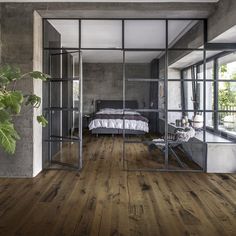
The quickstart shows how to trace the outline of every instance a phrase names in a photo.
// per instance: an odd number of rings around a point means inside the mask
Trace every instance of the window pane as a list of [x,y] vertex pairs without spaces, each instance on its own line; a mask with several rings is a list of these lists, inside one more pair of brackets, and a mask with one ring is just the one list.
[[236,110],[236,82],[230,82],[224,81],[226,82],[219,82],[218,98],[219,102],[219,110],[228,110],[233,111],[231,110]]
[[203,44],[203,21],[199,20],[199,21],[195,20],[189,21],[191,20],[169,20],[168,22],[169,30],[168,34],[169,40],[168,38],[169,47],[172,48],[198,48],[202,46]]
[[235,32],[236,34],[236,25],[235,25],[229,29],[221,34],[219,35],[210,42],[214,43],[236,43]]
[[165,25],[166,27],[165,21],[151,20],[129,20],[125,21],[125,48],[165,48]]
[[[214,62],[213,61],[209,61],[211,62],[206,63],[206,79],[208,80],[212,80],[214,79],[213,66]],[[203,64],[199,66],[199,71],[197,73],[197,78],[200,79],[204,79],[203,68]]]
[[220,112],[219,115],[219,122],[218,127],[219,125],[219,130],[222,131],[226,132],[227,134],[232,136],[236,136],[236,112]]
[[57,48],[65,47],[74,48],[78,48],[79,46],[79,25],[78,20],[46,20],[44,23],[44,47]]
[[234,53],[232,53],[219,59],[219,79],[224,80],[236,80],[236,54]]
[[121,48],[122,46],[122,22],[118,20],[82,20],[81,25],[82,23],[81,30],[82,44],[82,48]]

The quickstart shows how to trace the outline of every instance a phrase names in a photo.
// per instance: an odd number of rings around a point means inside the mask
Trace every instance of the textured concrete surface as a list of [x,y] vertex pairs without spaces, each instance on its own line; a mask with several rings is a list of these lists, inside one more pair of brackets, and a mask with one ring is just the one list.
[[[1,31],[2,53],[2,63],[6,63],[19,65],[23,72],[31,71],[33,68],[33,14],[29,14],[29,8],[14,8],[16,7],[7,8],[3,7],[1,14]],[[15,119],[15,126],[22,139],[17,144],[16,153],[12,156],[8,156],[2,153],[0,155],[0,176],[16,176],[31,177],[33,174],[33,115],[32,110],[26,111],[30,108],[23,108],[20,116]],[[28,79],[24,79],[17,84],[17,89],[29,94],[33,91],[33,81]]]
[[[123,83],[122,68],[122,64],[118,63],[83,63],[83,69],[84,82],[83,86],[84,100],[84,113],[90,113],[94,112],[94,108],[93,101],[100,100],[122,100]],[[127,100],[137,100],[139,104],[139,107],[149,106],[149,83],[143,83],[127,82],[126,91],[126,96]],[[149,64],[143,64],[128,64],[126,67],[126,76],[130,78],[150,78],[151,69]]]

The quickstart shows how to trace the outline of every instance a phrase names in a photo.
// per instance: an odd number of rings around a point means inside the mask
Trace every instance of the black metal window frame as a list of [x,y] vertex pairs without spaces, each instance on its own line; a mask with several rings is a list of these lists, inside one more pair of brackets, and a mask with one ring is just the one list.
[[[78,20],[79,24],[79,46],[74,48],[75,47],[65,47],[55,48],[45,47],[44,36],[43,37],[43,51],[48,50],[76,50],[80,51],[85,50],[106,50],[110,51],[115,50],[123,52],[123,81],[126,82],[125,73],[125,53],[129,51],[162,51],[165,55],[165,61],[164,66],[165,70],[165,74],[163,79],[158,78],[158,82],[163,81],[164,83],[164,90],[165,95],[164,97],[165,103],[164,107],[165,121],[165,145],[168,145],[168,141],[167,138],[169,129],[168,116],[169,112],[189,112],[183,106],[181,110],[174,110],[168,109],[168,81],[180,81],[182,85],[182,83],[189,80],[177,79],[169,79],[168,74],[169,61],[168,55],[170,51],[199,51],[203,52],[203,63],[204,69],[203,74],[204,98],[204,105],[205,104],[206,90],[205,92],[206,78],[206,74],[205,70],[206,64],[206,47],[212,47],[214,51],[218,48],[214,46],[214,44],[207,43],[207,18],[43,18],[43,33],[44,31],[44,22],[48,20]],[[122,46],[119,48],[83,48],[81,45],[81,22],[84,20],[118,20],[122,22]],[[134,20],[141,20],[143,21],[148,20],[165,21],[165,48],[125,48],[125,33],[124,29],[125,25],[125,21],[131,21]],[[194,21],[195,20],[203,23],[202,35],[204,47],[200,48],[191,47],[177,48],[169,47],[168,37],[169,33],[168,26],[169,21],[184,21],[182,20],[190,21],[190,20]],[[203,168],[199,170],[186,169],[177,170],[173,170],[168,167],[168,163],[169,159],[168,154],[168,148],[166,148],[165,153],[165,168],[161,169],[147,169],[147,171],[173,171],[202,172],[206,171],[206,157]],[[205,114],[206,110],[205,106],[202,111],[204,116],[203,123],[203,143],[206,144],[206,136],[205,132],[206,130]],[[123,108],[125,111],[125,85],[123,85]],[[150,111],[153,112],[160,112],[160,110]],[[125,145],[125,139],[122,144]],[[123,154],[124,152],[124,146],[123,148]],[[146,171],[143,168],[142,171]],[[62,77],[58,79],[63,79]],[[124,153],[123,158],[124,160]],[[124,132],[123,135],[124,138]]]
[[[214,113],[213,120],[213,127],[207,126],[206,127],[206,131],[208,131],[212,133],[220,136],[231,141],[232,141],[236,142],[236,135],[230,134],[226,131],[222,130],[219,130],[219,113],[222,112],[228,112],[223,110],[219,110],[219,101],[218,96],[219,86],[218,88],[219,82],[225,82],[223,81],[231,82],[228,80],[220,80],[219,77],[219,59],[228,55],[236,51],[236,44],[229,44],[225,43],[225,44],[221,43],[223,44],[215,44],[218,49],[222,48],[226,49],[226,50],[206,59],[206,63],[208,63],[212,62],[213,64],[212,70],[213,72],[213,78],[211,79],[207,78],[206,81],[211,82],[213,82],[213,92],[214,108],[211,110],[207,110],[207,112],[211,112]],[[200,66],[203,66],[204,63],[202,59],[200,61],[183,69],[180,71],[182,79],[184,72],[185,72],[190,69],[193,70],[194,67],[198,71],[200,70]],[[182,84],[182,100],[181,98],[182,103],[182,107],[186,107],[186,92],[184,87]],[[215,46],[214,49],[210,46],[209,49],[215,50],[216,50]],[[236,114],[236,110],[232,110],[231,112],[235,112]],[[191,82],[194,83],[194,81]]]

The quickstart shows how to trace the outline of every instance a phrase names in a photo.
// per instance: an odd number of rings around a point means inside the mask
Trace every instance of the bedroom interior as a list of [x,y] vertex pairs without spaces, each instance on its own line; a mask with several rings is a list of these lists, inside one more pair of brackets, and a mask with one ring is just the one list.
[[[208,151],[216,145],[224,145],[230,147],[235,141],[235,106],[221,107],[215,102],[216,92],[226,80],[234,90],[234,81],[221,73],[227,66],[226,62],[232,62],[234,53],[218,49],[207,50],[203,45],[206,39],[206,21],[202,19],[71,19],[44,19],[44,72],[50,75],[51,79],[44,84],[43,101],[44,109],[49,121],[49,127],[43,131],[43,139],[47,145],[43,145],[44,167],[54,168],[69,167],[81,169],[86,158],[92,158],[95,153],[85,158],[84,153],[89,146],[100,138],[105,140],[114,139],[121,145],[121,157],[124,170],[171,171],[182,171],[203,172],[228,168],[220,163],[210,162],[210,157],[216,155]],[[219,63],[222,58],[231,56],[227,61]],[[216,73],[225,77],[215,80]],[[235,165],[230,167],[232,171]]]

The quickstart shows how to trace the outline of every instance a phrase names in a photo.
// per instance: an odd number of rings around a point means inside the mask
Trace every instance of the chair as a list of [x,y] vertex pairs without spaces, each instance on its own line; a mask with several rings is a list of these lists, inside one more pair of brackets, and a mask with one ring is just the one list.
[[[195,136],[195,130],[191,127],[188,127],[184,128],[176,128],[174,131],[174,133],[168,133],[167,137],[168,153],[170,153],[171,152],[174,156],[179,165],[183,168],[185,167],[185,164],[182,162],[173,148],[176,148],[180,146],[184,143],[188,142],[189,140]],[[165,137],[161,137],[160,139],[154,139],[150,142],[148,142],[148,147],[149,151],[151,151],[157,148],[161,150],[164,154],[166,149],[165,142]]]

